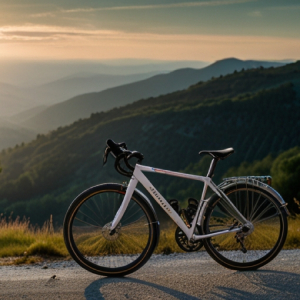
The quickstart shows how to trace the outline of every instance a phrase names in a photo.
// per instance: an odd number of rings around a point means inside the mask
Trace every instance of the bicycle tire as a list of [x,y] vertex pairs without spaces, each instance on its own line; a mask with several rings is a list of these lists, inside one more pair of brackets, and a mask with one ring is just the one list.
[[123,276],[132,273],[144,265],[151,256],[157,244],[159,237],[159,224],[157,220],[155,212],[149,203],[141,194],[136,191],[134,192],[127,208],[114,234],[110,235],[109,230],[109,225],[112,221],[122,201],[126,191],[126,187],[120,184],[107,183],[95,186],[90,188],[79,195],[71,204],[66,214],[63,227],[65,244],[70,254],[75,261],[86,270],[99,275],[108,276]]
[[[253,270],[257,269],[274,259],[283,247],[287,234],[288,226],[286,213],[280,202],[269,193],[257,186],[248,184],[238,184],[234,186],[227,188],[224,192],[244,216],[254,224],[254,231],[247,236],[244,241],[245,248],[247,252],[243,253],[241,244],[235,237],[236,233],[230,233],[213,237],[204,240],[204,246],[211,257],[220,264],[230,269],[242,271]],[[215,195],[209,200],[203,224],[203,228],[204,234],[208,234],[218,230],[229,229],[235,221],[229,222],[231,216],[222,204],[221,198]]]

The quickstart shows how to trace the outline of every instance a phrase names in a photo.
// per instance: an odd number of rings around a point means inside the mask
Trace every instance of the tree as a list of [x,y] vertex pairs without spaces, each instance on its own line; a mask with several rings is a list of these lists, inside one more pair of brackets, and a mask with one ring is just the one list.
[[289,205],[290,210],[296,213],[300,213],[299,206],[295,203],[294,199],[300,200],[300,147],[296,147],[284,152],[278,156],[275,160],[271,169],[271,174],[273,178],[273,184],[274,188],[280,192],[284,199]]

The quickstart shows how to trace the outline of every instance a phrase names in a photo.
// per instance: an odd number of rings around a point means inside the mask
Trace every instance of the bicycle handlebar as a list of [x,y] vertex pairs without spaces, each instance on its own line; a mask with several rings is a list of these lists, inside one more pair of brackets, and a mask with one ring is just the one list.
[[[134,166],[129,163],[129,160],[134,157],[138,159],[137,163],[139,163],[143,160],[144,156],[140,152],[136,151],[131,151],[127,149],[126,143],[122,142],[123,143],[115,143],[112,139],[108,139],[106,143],[107,147],[106,145],[105,151],[103,157],[103,166],[107,161],[107,157],[110,152],[115,159],[115,169],[122,175],[130,177],[132,176],[134,168]],[[126,166],[130,171],[126,171],[125,169],[120,166],[122,160],[123,159]]]

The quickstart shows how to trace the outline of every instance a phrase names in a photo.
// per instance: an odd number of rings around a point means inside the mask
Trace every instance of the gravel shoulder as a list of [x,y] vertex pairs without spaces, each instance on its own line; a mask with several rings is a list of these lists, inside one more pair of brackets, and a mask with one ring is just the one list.
[[109,278],[95,275],[84,270],[73,261],[45,261],[34,265],[16,266],[2,266],[0,270],[0,299],[115,299],[229,299],[282,299],[299,299],[300,291],[300,250],[284,250],[270,263],[257,271],[241,272],[229,270],[215,263],[205,251],[194,253],[163,255],[153,255],[147,264],[135,273],[123,278]]

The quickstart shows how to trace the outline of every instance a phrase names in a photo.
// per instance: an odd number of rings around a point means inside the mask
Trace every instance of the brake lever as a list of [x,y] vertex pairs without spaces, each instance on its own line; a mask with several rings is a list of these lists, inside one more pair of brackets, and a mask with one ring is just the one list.
[[105,151],[103,157],[103,167],[105,165],[107,161],[108,155],[111,151],[110,147],[108,145],[105,149]]
[[118,146],[124,148],[126,150],[127,150],[127,146],[125,142],[121,142],[123,143],[119,143]]

